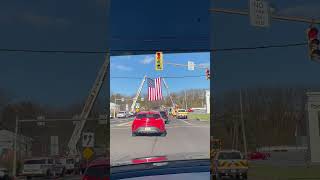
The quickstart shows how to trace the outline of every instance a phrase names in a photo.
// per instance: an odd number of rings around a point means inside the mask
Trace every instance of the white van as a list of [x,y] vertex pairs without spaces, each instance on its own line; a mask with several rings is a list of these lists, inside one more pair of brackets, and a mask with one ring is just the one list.
[[43,157],[38,157],[40,158],[36,158],[26,159],[24,162],[22,173],[23,176],[27,176],[27,180],[28,179],[31,177],[36,177],[41,176],[52,177],[54,173],[55,170],[54,169],[55,165],[54,160],[53,158]]

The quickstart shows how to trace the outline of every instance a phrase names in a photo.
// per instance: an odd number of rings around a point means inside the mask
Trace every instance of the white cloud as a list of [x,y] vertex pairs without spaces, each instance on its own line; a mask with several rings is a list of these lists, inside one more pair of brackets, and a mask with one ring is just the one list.
[[118,64],[114,65],[114,68],[122,71],[132,71],[133,69],[131,67]]
[[150,56],[146,56],[141,62],[140,60],[140,63],[145,64],[149,64],[153,62],[154,61],[154,57]]

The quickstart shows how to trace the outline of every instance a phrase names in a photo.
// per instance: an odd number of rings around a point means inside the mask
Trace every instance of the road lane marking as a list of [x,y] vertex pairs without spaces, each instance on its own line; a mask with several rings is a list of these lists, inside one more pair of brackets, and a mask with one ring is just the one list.
[[129,126],[131,122],[132,124],[132,121],[131,121],[129,122],[127,122],[116,125],[117,126]]
[[190,125],[192,125],[192,124],[184,120],[178,120],[181,121]]

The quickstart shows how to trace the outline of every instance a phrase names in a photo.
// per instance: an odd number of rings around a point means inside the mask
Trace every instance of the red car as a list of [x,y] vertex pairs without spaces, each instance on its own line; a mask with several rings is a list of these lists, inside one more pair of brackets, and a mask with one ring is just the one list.
[[270,154],[269,153],[257,152],[253,152],[248,155],[249,160],[265,160],[269,158],[270,156]]
[[166,131],[165,124],[165,120],[162,119],[160,113],[156,111],[142,111],[137,114],[132,124],[132,136],[135,136],[141,134],[159,134],[162,136],[166,136],[167,132]]
[[109,161],[105,158],[101,158],[93,161],[89,164],[84,173],[82,180],[110,180],[110,177],[108,177],[109,173]]
[[191,112],[192,112],[194,111],[190,108],[186,111]]

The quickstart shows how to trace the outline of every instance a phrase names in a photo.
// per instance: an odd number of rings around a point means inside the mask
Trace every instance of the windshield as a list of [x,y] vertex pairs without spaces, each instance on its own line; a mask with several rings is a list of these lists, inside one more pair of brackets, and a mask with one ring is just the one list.
[[[112,166],[123,164],[130,164],[180,160],[200,158],[209,158],[210,140],[210,111],[202,113],[193,112],[182,116],[177,113],[186,113],[186,109],[193,108],[204,108],[209,109],[210,89],[210,82],[204,75],[205,70],[210,67],[210,52],[190,52],[186,53],[170,52],[165,53],[156,51],[153,53],[146,53],[130,55],[110,56],[110,99],[113,104],[118,104],[120,109],[136,112],[136,116],[132,117],[122,117],[110,119],[110,161]],[[195,66],[193,71],[187,69],[188,61],[192,61],[191,64],[203,64],[200,66]],[[157,58],[163,60],[163,65],[157,64]],[[159,157],[161,155],[167,158],[147,158],[150,157]],[[171,60],[173,64],[169,64]],[[125,101],[121,101],[122,97]],[[122,68],[119,69],[120,64]]]
[[27,160],[23,163],[26,164],[46,164],[46,159],[41,159],[37,160]]
[[241,154],[237,152],[223,152],[219,153],[218,159],[222,160],[235,159],[241,159]]

